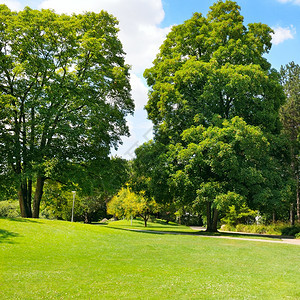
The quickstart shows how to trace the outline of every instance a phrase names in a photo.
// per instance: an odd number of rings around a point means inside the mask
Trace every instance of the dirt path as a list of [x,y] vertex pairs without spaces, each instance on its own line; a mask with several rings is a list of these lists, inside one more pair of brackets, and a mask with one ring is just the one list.
[[[286,244],[291,244],[300,246],[300,239],[288,238],[283,237],[279,236],[265,235],[261,235],[248,233],[238,232],[229,232],[221,231],[221,232],[234,234],[234,233],[252,236],[256,236],[255,237],[259,236],[267,238],[273,238],[274,240],[270,239],[248,238],[236,237],[228,236],[224,236],[202,235],[198,235],[198,236],[204,237],[224,239],[239,240],[243,240],[257,242],[279,243],[281,244],[285,243]],[[136,229],[132,229],[128,228],[124,230],[126,230],[145,233],[158,234],[184,235],[197,236],[197,235],[196,233],[183,232],[161,231],[148,230]],[[190,228],[196,231],[202,231],[205,229],[201,227],[196,227],[192,226]]]
[[[298,245],[300,246],[300,239],[296,239],[291,237],[284,237],[276,235],[271,235],[257,234],[240,232],[220,231],[221,232],[233,234],[235,233],[240,234],[251,236],[259,237],[259,236],[267,238],[272,238],[277,240],[256,239],[248,238],[231,237],[221,236],[210,236],[212,237],[219,238],[236,239],[240,239],[250,241],[270,242],[273,243],[285,243],[289,244]],[[190,228],[196,231],[206,230],[205,229],[204,227],[203,227],[191,226]],[[278,240],[279,238],[279,242]]]

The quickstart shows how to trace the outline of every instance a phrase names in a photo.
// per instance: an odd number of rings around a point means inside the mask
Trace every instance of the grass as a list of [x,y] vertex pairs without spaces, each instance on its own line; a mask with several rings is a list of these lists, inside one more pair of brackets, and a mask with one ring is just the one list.
[[185,226],[172,222],[167,223],[162,220],[157,220],[148,223],[147,227],[144,226],[144,222],[140,219],[134,219],[131,225],[131,221],[127,220],[114,221],[107,224],[111,228],[127,230],[144,231],[150,231],[154,233],[159,232],[171,233],[186,234],[200,235],[207,236],[215,236],[234,237],[252,239],[276,240],[278,241],[282,240],[278,237],[276,238],[275,236],[271,237],[263,236],[258,234],[256,235],[250,235],[246,233],[226,232],[221,231],[214,233],[207,232],[203,230],[193,230],[189,227]]
[[196,232],[189,227],[177,224],[177,223],[172,222],[166,223],[165,221],[161,220],[156,220],[152,222],[148,222],[146,228],[144,225],[144,221],[141,219],[136,219],[132,220],[132,225],[130,220],[121,220],[108,223],[108,226],[111,227],[118,229],[142,230],[151,231],[158,231],[184,233],[194,233]]
[[[300,269],[299,246],[283,244],[263,243],[241,240],[218,239],[201,236],[175,235],[164,235],[135,232],[123,230],[125,225],[120,224],[98,225],[89,225],[59,221],[10,219],[0,219],[0,299],[204,299],[300,299]],[[149,224],[153,229],[164,224]]]

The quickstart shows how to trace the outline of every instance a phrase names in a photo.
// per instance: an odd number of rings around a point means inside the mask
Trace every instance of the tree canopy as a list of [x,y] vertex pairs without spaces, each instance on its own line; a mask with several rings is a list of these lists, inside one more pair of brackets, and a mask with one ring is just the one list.
[[118,218],[124,217],[127,218],[139,216],[144,220],[145,227],[147,227],[147,222],[151,214],[154,214],[157,210],[157,206],[156,202],[152,199],[148,199],[141,193],[138,194],[133,192],[128,188],[123,188],[108,202],[107,207],[107,213],[113,215]]
[[157,131],[173,138],[192,125],[196,117],[203,124],[209,125],[215,114],[227,119],[239,115],[249,124],[262,127],[268,132],[279,132],[280,126],[278,110],[285,98],[279,82],[279,74],[271,66],[263,55],[270,51],[272,29],[266,25],[259,23],[250,24],[246,27],[243,23],[243,17],[240,13],[240,7],[233,1],[219,1],[211,7],[206,18],[200,13],[195,13],[192,18],[180,25],[174,26],[162,45],[152,68],[146,70],[144,75],[150,88],[149,100],[146,106],[149,118],[154,124]]
[[[27,7],[18,13],[11,11],[4,5],[0,5],[0,97],[1,177],[13,176],[19,196],[22,217],[39,217],[39,207],[45,180],[64,173],[73,164],[84,164],[106,158],[112,146],[116,147],[120,141],[120,136],[128,134],[125,116],[133,111],[134,105],[130,94],[129,73],[129,66],[125,64],[122,46],[117,36],[117,20],[106,12],[65,15],[60,15],[50,10],[34,10]],[[33,184],[36,179],[34,201],[31,209]]]
[[249,125],[238,116],[229,121],[225,119],[221,125],[213,125],[206,128],[202,125],[185,130],[182,135],[184,143],[170,146],[170,157],[173,157],[173,165],[172,184],[176,190],[176,196],[191,202],[206,214],[208,231],[217,231],[218,211],[224,211],[231,205],[241,206],[245,204],[263,211],[267,211],[277,205],[282,199],[282,194],[286,188],[282,173],[278,173],[279,166],[271,155],[269,142],[259,128]]
[[300,164],[299,160],[300,144],[300,66],[292,62],[284,66],[282,66],[280,71],[281,75],[281,82],[285,92],[287,99],[286,103],[281,107],[280,115],[283,125],[285,132],[289,138],[290,142],[291,168],[295,181],[296,187],[295,191],[296,197],[296,205],[297,219],[300,220],[300,199],[299,190],[300,182],[299,184]]
[[[287,156],[282,147],[283,142],[277,137],[281,130],[279,109],[286,99],[280,81],[280,74],[271,65],[264,56],[271,48],[271,28],[264,24],[256,23],[244,25],[244,19],[236,2],[228,1],[219,1],[212,5],[206,17],[200,13],[196,13],[181,25],[174,26],[163,43],[152,67],[146,70],[144,75],[150,88],[149,99],[146,108],[149,118],[154,124],[154,141],[137,149],[136,167],[141,166],[146,170],[147,190],[155,196],[155,187],[163,192],[162,202],[169,195],[169,200],[197,206],[206,216],[209,231],[215,231],[220,211],[233,205],[247,205],[254,210],[258,208],[268,212],[278,206],[284,189],[283,180],[288,177],[285,167]],[[154,157],[154,164],[150,162],[149,157]],[[145,155],[146,149],[151,150]]]

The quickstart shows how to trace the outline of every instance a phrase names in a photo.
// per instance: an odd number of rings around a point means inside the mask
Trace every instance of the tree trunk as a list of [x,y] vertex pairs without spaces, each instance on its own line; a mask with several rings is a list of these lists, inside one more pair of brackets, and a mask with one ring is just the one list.
[[293,226],[295,222],[294,213],[294,205],[295,204],[291,203],[290,208],[290,224]]
[[147,222],[149,218],[150,217],[146,214],[144,215],[139,215],[143,218],[144,222],[144,226],[147,227]]
[[273,221],[274,224],[276,221],[276,214],[274,210],[273,212],[272,220],[273,218],[272,222]]
[[18,191],[19,205],[20,207],[21,217],[26,218],[28,217],[26,207],[26,199],[24,199],[24,194],[22,189],[21,187]]
[[219,212],[218,209],[214,208],[212,212],[212,202],[207,202],[207,227],[206,231],[209,232],[218,232],[217,228],[218,220],[218,216]]
[[26,218],[30,218],[32,217],[31,202],[31,185],[27,186],[27,180],[24,180],[21,184],[18,191],[19,204],[20,206],[21,217]]
[[215,208],[213,212],[213,217],[212,228],[212,232],[218,232],[217,228],[218,220],[218,216],[219,212],[218,209]]
[[299,191],[299,175],[297,172],[296,179],[296,201],[297,209],[296,207],[297,211],[297,220],[300,221],[300,206]]
[[211,210],[211,204],[212,204],[211,202],[207,202],[207,227],[206,231],[208,232],[212,232],[212,225]]
[[43,188],[45,180],[44,177],[40,176],[38,176],[36,185],[36,189],[33,204],[33,218],[39,218],[40,207],[40,203],[42,196],[43,192]]

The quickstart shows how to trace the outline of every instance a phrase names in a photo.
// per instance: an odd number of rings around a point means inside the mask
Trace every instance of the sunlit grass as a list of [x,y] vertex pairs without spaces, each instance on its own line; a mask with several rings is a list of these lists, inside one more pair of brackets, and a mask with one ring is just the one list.
[[283,244],[261,243],[253,241],[219,239],[202,236],[168,235],[134,232],[115,227],[103,225],[88,225],[58,221],[36,220],[14,220],[0,219],[0,299],[300,299],[300,269],[299,246]]
[[144,226],[144,222],[139,219],[128,220],[124,219],[124,220],[113,221],[108,223],[108,226],[112,228],[118,229],[142,231],[148,231],[169,233],[174,234],[172,233],[183,234],[190,234],[208,236],[215,236],[232,237],[239,238],[256,239],[271,240],[275,240],[280,241],[280,238],[273,237],[271,238],[262,235],[256,234],[258,235],[250,235],[246,233],[226,232],[221,231],[214,233],[206,232],[204,228],[200,230],[194,230],[187,226],[182,225],[172,222],[167,222],[163,220],[157,220],[157,219],[152,222],[148,222],[147,228]]
[[121,228],[134,230],[135,229],[139,230],[154,231],[176,232],[182,232],[197,233],[189,227],[172,222],[167,222],[163,220],[157,220],[157,219],[151,222],[147,222],[147,227],[144,226],[144,221],[140,219],[127,220],[125,218],[124,220],[120,220],[107,223],[109,227]]

